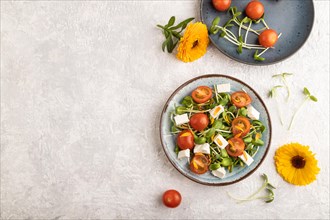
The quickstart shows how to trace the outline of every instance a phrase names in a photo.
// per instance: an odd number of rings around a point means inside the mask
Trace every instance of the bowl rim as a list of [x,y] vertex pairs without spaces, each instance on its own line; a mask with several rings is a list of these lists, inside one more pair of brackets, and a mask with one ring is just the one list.
[[[161,114],[159,128],[160,140],[161,144],[166,156],[175,169],[184,176],[191,180],[200,184],[211,186],[221,186],[233,184],[238,182],[246,178],[256,171],[263,162],[267,155],[270,147],[271,146],[272,132],[272,127],[270,115],[266,105],[257,92],[250,86],[244,82],[234,77],[226,75],[220,74],[204,74],[206,75],[201,75],[193,78],[187,81],[178,87],[170,96],[167,100],[164,106]],[[260,161],[256,166],[256,167],[249,172],[238,179],[230,182],[220,183],[212,183],[200,181],[190,177],[177,167],[175,163],[171,160],[169,155],[168,154],[165,149],[165,145],[163,142],[162,136],[163,118],[168,107],[169,103],[178,92],[189,84],[197,80],[205,78],[211,78],[213,77],[217,77],[222,78],[220,77],[228,78],[239,83],[240,83],[248,88],[252,91],[253,91],[265,109],[267,115],[269,126],[269,142],[267,146],[266,145],[266,150]]]
[[[224,51],[224,50],[217,45],[209,35],[209,39],[216,48],[223,54],[229,58],[238,62],[241,63],[253,66],[266,66],[276,64],[288,59],[298,52],[306,43],[310,36],[312,31],[313,31],[315,20],[315,10],[314,1],[312,0],[310,0],[312,4],[312,23],[311,28],[307,36],[302,43],[294,52],[287,56],[273,62],[266,63],[260,62],[253,63],[242,60],[232,56]],[[207,0],[201,0],[200,3],[200,19],[202,22],[202,23],[206,25],[202,15],[203,2]]]

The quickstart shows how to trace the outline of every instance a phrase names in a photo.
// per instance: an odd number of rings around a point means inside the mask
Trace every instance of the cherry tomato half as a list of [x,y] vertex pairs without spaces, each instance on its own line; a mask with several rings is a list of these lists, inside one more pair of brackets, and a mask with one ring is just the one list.
[[209,119],[207,115],[202,113],[196,113],[198,114],[194,114],[190,119],[189,123],[192,128],[198,131],[202,131],[203,130],[207,127],[209,123]]
[[262,3],[257,0],[252,0],[254,1],[249,2],[246,7],[245,10],[247,16],[253,20],[257,20],[261,18],[263,16],[264,12],[264,7]]
[[191,171],[197,174],[203,174],[207,172],[208,171],[209,161],[207,157],[203,154],[200,153],[196,153],[192,159],[190,163],[190,167]]
[[211,99],[212,95],[212,91],[209,87],[205,86],[200,86],[192,92],[192,96],[193,100],[197,103],[204,103]]
[[260,44],[265,47],[272,47],[277,42],[278,38],[278,36],[275,30],[270,29],[266,29],[268,30],[264,30],[259,36],[258,39]]
[[193,133],[189,130],[184,130],[180,132],[177,137],[177,143],[178,147],[182,150],[188,149],[192,149],[194,146],[194,137]]
[[229,8],[231,4],[231,0],[212,0],[212,1],[214,8],[218,10],[219,11],[225,11]]
[[231,101],[235,106],[240,108],[246,106],[250,104],[252,100],[250,96],[246,93],[242,91],[237,91],[239,92],[234,92],[231,96]]
[[173,189],[165,191],[162,198],[163,202],[164,205],[170,208],[174,208],[180,205],[182,199],[181,194],[177,191]]
[[236,118],[232,121],[232,131],[236,138],[236,135],[240,135],[237,137],[243,137],[247,135],[249,133],[251,124],[250,123],[248,119],[245,117],[241,116]]
[[229,139],[228,142],[229,143],[226,148],[225,148],[227,152],[230,156],[235,157],[242,155],[244,150],[245,146],[244,142],[242,138],[234,138],[236,137]]

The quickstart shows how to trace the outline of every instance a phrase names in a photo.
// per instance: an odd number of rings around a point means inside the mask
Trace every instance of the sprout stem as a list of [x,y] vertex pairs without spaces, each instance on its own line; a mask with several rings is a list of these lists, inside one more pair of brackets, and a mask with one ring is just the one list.
[[263,18],[262,20],[261,18],[262,23],[264,24],[267,29],[269,29],[269,27]]
[[[258,32],[251,28],[250,31],[256,34],[256,35],[260,35]],[[234,22],[238,25],[240,25],[240,21],[239,23],[235,17]],[[242,28],[246,30],[249,28],[244,25],[242,25]]]
[[302,103],[296,111],[293,116],[288,129],[289,131],[291,129],[296,116],[299,111],[305,103],[309,98],[310,97],[306,97]]
[[247,31],[246,31],[244,43],[246,44],[247,40],[247,38],[249,31],[251,27],[252,21],[250,21]]

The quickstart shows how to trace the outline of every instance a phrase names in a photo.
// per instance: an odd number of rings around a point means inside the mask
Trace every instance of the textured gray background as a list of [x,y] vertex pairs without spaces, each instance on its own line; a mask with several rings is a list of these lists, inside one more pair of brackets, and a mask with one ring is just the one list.
[[[236,218],[253,218],[284,219],[293,218],[324,219],[329,218],[329,13],[329,1],[315,1],[316,19],[312,34],[302,49],[292,57],[276,65],[261,67],[248,66],[231,60],[220,53],[211,44],[206,55],[194,63],[186,64],[176,60],[175,56],[163,53],[160,48],[163,37],[155,25],[165,23],[172,14],[180,20],[193,16],[199,17],[199,1],[130,1],[114,2],[47,1],[13,2],[1,2],[1,219],[57,219],[166,218]],[[254,174],[238,184],[222,187],[208,187],[190,181],[175,170],[165,156],[160,144],[158,127],[162,106],[174,89],[190,78],[211,73],[227,74],[238,78],[253,86],[266,102],[273,120],[273,142],[266,160]],[[285,183],[275,170],[273,156],[277,146],[296,140],[310,146],[316,154],[321,171],[316,182],[306,187],[298,187]],[[300,92],[305,85],[319,98],[319,103],[308,103],[300,113],[296,124],[290,133],[280,125],[273,100],[267,99],[267,92],[271,86],[280,83],[270,78],[273,74],[292,71],[296,75],[289,79],[293,94],[292,102],[280,104],[285,111],[286,123],[303,98]],[[227,196],[227,190],[243,197],[261,185],[259,174],[266,172],[277,187],[275,202],[268,204],[258,201],[238,205]],[[160,202],[162,192],[170,188],[179,189],[184,199],[178,209],[167,209]]]

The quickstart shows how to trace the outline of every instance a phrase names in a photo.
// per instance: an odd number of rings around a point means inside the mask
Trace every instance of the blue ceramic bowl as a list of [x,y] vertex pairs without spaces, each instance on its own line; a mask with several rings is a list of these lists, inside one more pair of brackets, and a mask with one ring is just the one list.
[[[188,81],[175,90],[166,103],[161,116],[160,129],[160,136],[162,145],[166,155],[174,167],[182,174],[188,178],[196,182],[207,185],[226,185],[235,183],[245,178],[256,170],[260,165],[266,156],[271,142],[271,123],[268,111],[264,103],[259,96],[251,87],[239,80],[229,76],[221,75],[203,75]],[[231,92],[242,90],[242,88],[250,95],[253,100],[251,104],[254,107],[260,112],[260,120],[265,125],[266,129],[261,139],[264,141],[265,145],[260,147],[254,158],[254,162],[249,166],[239,167],[235,167],[231,173],[227,172],[226,176],[223,180],[214,176],[209,172],[199,175],[191,172],[187,160],[178,160],[174,150],[176,145],[176,135],[173,135],[169,132],[172,125],[170,118],[170,113],[175,110],[174,106],[179,104],[184,97],[191,94],[192,91],[199,86],[204,85],[211,87],[215,84],[230,83],[231,85]]]
[[[270,28],[276,30],[278,34],[282,32],[282,35],[277,42],[274,49],[270,49],[261,56],[266,59],[263,61],[255,61],[253,57],[255,50],[251,50],[243,49],[243,54],[238,54],[236,50],[237,47],[225,39],[223,38],[219,38],[219,34],[210,35],[210,40],[222,53],[235,60],[244,63],[254,65],[267,65],[279,62],[289,57],[301,48],[308,38],[312,29],[314,21],[314,6],[312,0],[259,0],[263,3],[265,10],[265,20]],[[221,20],[219,25],[223,26],[231,17],[232,19],[230,12],[220,12],[215,9],[212,4],[212,0],[201,0],[201,19],[209,28],[214,18],[219,16]],[[246,6],[250,0],[232,0],[231,6],[236,6],[239,11],[243,12]],[[248,43],[258,43],[257,35],[249,33],[248,38]],[[229,29],[237,35],[238,35],[238,29],[236,26]],[[252,25],[256,29],[262,28],[264,27],[261,23]],[[243,38],[244,40],[245,31],[243,31]]]

